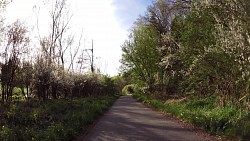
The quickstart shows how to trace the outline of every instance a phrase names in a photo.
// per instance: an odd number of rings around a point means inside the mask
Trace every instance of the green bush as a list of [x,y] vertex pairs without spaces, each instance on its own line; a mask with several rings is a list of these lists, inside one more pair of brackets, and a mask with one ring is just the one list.
[[134,84],[130,84],[123,87],[125,88],[122,89],[122,93],[123,95],[132,94],[135,92],[135,85]]

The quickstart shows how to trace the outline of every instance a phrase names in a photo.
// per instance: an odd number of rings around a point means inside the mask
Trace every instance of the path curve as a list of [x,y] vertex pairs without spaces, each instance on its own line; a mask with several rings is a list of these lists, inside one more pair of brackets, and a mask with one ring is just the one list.
[[107,113],[106,112],[102,118],[97,122],[93,128],[89,130],[85,137],[78,140],[89,141],[209,141],[205,137],[199,136],[194,132],[182,126],[176,122],[166,118],[160,113],[149,108],[133,99],[131,96],[121,96],[114,104]]

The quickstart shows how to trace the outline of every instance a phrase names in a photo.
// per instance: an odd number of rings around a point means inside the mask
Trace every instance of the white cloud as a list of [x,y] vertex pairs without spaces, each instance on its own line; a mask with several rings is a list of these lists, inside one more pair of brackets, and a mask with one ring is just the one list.
[[22,20],[27,20],[29,18],[30,14],[32,11],[32,7],[34,4],[34,0],[26,0],[26,2],[15,0],[14,1],[10,3],[7,7],[6,12],[7,10],[7,13],[6,17],[8,21],[12,21],[20,18],[25,18]]
[[[94,40],[94,52],[96,57],[100,57],[100,61],[95,60],[100,66],[102,72],[111,75],[117,74],[117,70],[120,64],[119,60],[121,56],[121,46],[125,40],[127,36],[127,30],[132,24],[139,14],[143,14],[146,9],[146,3],[151,0],[67,0],[70,2],[71,8],[73,14],[73,18],[71,22],[72,31],[73,31],[79,35],[82,30],[84,35],[89,41]],[[36,16],[34,12],[34,5],[41,5],[42,1],[40,0],[15,0],[12,4],[8,6],[7,11],[6,18],[9,21],[14,21],[17,19],[21,19],[27,21],[25,22],[32,26],[36,23]],[[41,7],[39,19],[39,26],[43,26],[42,31],[45,31],[48,26],[48,21],[46,21],[47,10]]]
[[79,27],[82,26],[88,38],[94,40],[94,52],[96,57],[100,57],[101,61],[100,65],[101,71],[110,75],[114,75],[117,74],[117,70],[120,64],[119,61],[121,55],[121,51],[120,46],[124,41],[126,37],[126,30],[120,28],[119,24],[113,16],[114,8],[111,4],[111,0],[97,0],[85,1],[77,0],[77,13],[75,13],[75,17],[80,17],[76,21],[76,23],[80,23]]

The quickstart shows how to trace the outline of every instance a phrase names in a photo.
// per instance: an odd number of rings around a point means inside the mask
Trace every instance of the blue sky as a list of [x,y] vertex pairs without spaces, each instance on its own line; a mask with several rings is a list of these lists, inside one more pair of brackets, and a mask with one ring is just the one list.
[[[152,2],[154,0],[67,0],[73,15],[70,26],[72,32],[79,36],[80,32],[83,31],[84,40],[88,40],[90,42],[92,38],[94,41],[94,55],[99,59],[95,59],[96,67],[100,69],[102,73],[112,76],[117,74],[119,66],[121,65],[119,61],[121,58],[122,51],[121,50],[121,46],[127,38],[128,32],[131,27],[139,15],[143,15],[148,7]],[[6,22],[10,23],[18,19],[25,22],[31,29],[31,35],[38,34],[34,27],[36,24],[37,15],[35,14],[33,8],[35,4],[37,8],[40,7],[39,24],[40,32],[44,31],[48,31],[49,24],[48,19],[48,8],[44,7],[43,2],[45,0],[15,0],[7,7],[6,16]],[[83,44],[82,43],[81,49],[88,48],[90,47]],[[44,35],[48,32],[43,33],[39,33]],[[51,1],[53,0],[46,0]]]
[[153,0],[113,0],[112,3],[112,4],[115,8],[115,16],[119,23],[123,28],[130,28],[134,22],[138,17],[139,15],[143,15],[144,14],[147,7],[151,4]]

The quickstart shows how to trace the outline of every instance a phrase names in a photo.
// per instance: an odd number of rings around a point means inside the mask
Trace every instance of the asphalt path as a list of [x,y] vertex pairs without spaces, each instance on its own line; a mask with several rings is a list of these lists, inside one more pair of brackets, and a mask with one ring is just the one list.
[[184,127],[177,122],[168,118],[159,112],[153,110],[138,102],[131,97],[133,96],[121,96],[108,111],[98,121],[87,133],[84,137],[78,140],[89,141],[207,141],[210,140],[193,132],[189,129]]

